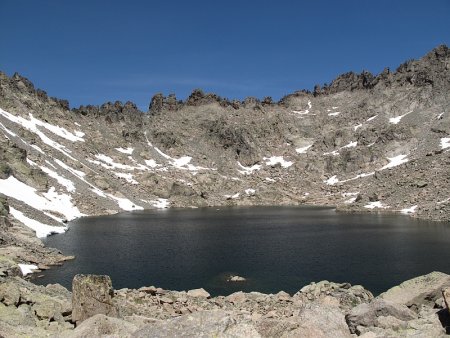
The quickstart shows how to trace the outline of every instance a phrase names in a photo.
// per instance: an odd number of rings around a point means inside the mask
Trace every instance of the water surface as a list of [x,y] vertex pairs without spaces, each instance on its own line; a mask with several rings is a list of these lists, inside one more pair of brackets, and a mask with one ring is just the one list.
[[[82,218],[70,223],[70,229],[66,234],[52,236],[46,239],[46,245],[58,248],[68,255],[75,255],[76,259],[56,268],[43,272],[45,276],[34,281],[41,284],[60,283],[69,288],[74,275],[78,273],[106,274],[111,276],[114,288],[135,288],[152,285],[173,290],[185,290],[202,287],[214,295],[226,295],[238,290],[274,293],[282,290],[293,293],[312,281],[328,280],[362,285],[377,294],[407,279],[436,270],[450,273],[450,224],[421,221],[400,215],[341,214],[329,208],[305,207],[246,207],[237,208],[172,209],[126,213],[108,216]],[[231,283],[226,281],[227,277],[235,274],[246,277],[249,281],[242,283]]]

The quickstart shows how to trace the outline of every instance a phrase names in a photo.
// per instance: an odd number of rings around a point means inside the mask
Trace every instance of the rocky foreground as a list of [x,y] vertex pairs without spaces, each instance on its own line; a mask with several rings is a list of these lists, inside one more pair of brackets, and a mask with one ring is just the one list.
[[450,329],[450,275],[436,272],[407,281],[374,298],[372,294],[361,286],[323,281],[305,286],[292,296],[282,291],[276,294],[250,293],[237,292],[230,295],[211,298],[208,292],[202,289],[183,291],[169,291],[151,286],[138,289],[128,289],[114,290],[109,276],[77,275],[73,281],[73,294],[59,284],[37,286],[21,278],[15,269],[10,269],[7,276],[0,277],[0,336],[7,337],[25,336],[30,337],[196,337],[408,337],[444,337]]

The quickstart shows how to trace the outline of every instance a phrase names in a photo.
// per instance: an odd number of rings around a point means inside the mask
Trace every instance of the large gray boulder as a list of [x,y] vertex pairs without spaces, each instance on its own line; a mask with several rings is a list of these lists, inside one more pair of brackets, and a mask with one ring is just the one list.
[[97,314],[103,314],[108,316],[115,317],[119,314],[112,300],[113,292],[112,283],[110,277],[105,275],[83,275],[79,274],[74,277],[72,285],[72,320],[78,325],[83,321]]
[[253,326],[249,323],[240,322],[235,319],[233,313],[229,313],[221,310],[212,310],[210,311],[202,311],[172,319],[167,320],[147,325],[135,332],[131,337],[153,337],[155,338],[176,337],[260,337],[260,335]]
[[450,275],[440,272],[432,272],[432,273],[414,278],[404,282],[399,285],[394,287],[379,295],[379,298],[392,302],[405,305],[411,307],[417,308],[422,304],[430,306],[433,306],[436,300],[442,296],[442,290],[446,287],[450,287]]
[[369,327],[384,326],[386,317],[392,318],[396,321],[408,321],[417,318],[417,314],[406,306],[382,299],[376,299],[369,303],[364,303],[357,306],[348,313],[345,318],[349,328],[352,333],[358,333],[358,326]]
[[87,319],[80,324],[74,331],[67,335],[68,338],[82,338],[113,337],[121,337],[119,338],[131,337],[132,333],[137,330],[137,326],[122,319],[111,317],[106,316],[102,314],[99,314]]

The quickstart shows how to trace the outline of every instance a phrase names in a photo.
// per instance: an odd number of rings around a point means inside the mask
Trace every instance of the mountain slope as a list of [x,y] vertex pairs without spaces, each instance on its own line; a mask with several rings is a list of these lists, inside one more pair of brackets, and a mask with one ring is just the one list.
[[440,46],[419,60],[405,62],[394,73],[387,70],[376,76],[366,72],[344,74],[327,86],[316,86],[313,92],[301,91],[286,96],[276,104],[269,98],[260,101],[251,97],[243,101],[230,101],[196,89],[186,101],[178,101],[175,96],[154,95],[147,113],[139,111],[133,103],[107,103],[101,106],[84,106],[70,110],[67,101],[49,97],[44,91],[35,88],[31,82],[17,74],[11,77],[0,73],[0,126],[1,162],[0,193],[7,195],[13,218],[34,228],[41,235],[61,229],[44,226],[59,226],[62,221],[81,216],[157,207],[194,207],[228,205],[257,205],[310,204],[333,205],[344,211],[401,211],[418,217],[437,220],[450,220],[450,52],[446,46]]

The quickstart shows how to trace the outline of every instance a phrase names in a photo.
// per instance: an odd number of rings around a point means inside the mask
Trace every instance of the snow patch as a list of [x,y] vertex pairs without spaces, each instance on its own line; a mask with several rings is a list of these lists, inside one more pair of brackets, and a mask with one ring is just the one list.
[[136,185],[140,183],[134,179],[132,174],[130,173],[114,173],[114,175],[120,178],[121,178],[125,179],[128,183]]
[[309,112],[312,107],[311,101],[308,101],[307,106],[308,104],[308,109],[303,110],[299,111],[297,110],[293,110],[292,113],[299,115],[305,115],[309,114]]
[[41,169],[43,171],[51,177],[55,179],[60,185],[64,186],[68,193],[69,192],[75,192],[76,189],[74,183],[70,180],[58,174],[57,172],[50,169],[44,166],[39,166]]
[[357,197],[352,197],[349,199],[344,201],[345,204],[351,204],[355,202]]
[[384,209],[389,208],[388,206],[384,206],[380,201],[376,201],[372,202],[368,202],[370,203],[368,204],[363,207],[370,209],[379,208]]
[[297,153],[304,153],[310,148],[311,148],[313,144],[309,145],[308,145],[304,147],[297,148],[295,149]]
[[330,152],[326,152],[322,154],[325,155],[330,155],[335,156],[339,155],[339,150],[343,149],[348,148],[356,147],[357,145],[357,141],[353,141],[348,144],[341,147],[337,150],[334,150]]
[[411,111],[408,112],[400,116],[395,117],[391,118],[389,118],[389,123],[394,124],[398,124],[401,120],[402,118],[411,113],[413,112]]
[[446,112],[443,112],[439,114],[436,119],[439,119],[437,120],[441,119],[442,119],[442,118],[445,113]]
[[104,167],[108,169],[132,170],[136,169],[140,170],[144,170],[148,169],[144,166],[139,166],[137,167],[119,163],[115,162],[112,158],[106,155],[102,154],[98,154],[94,156],[100,161],[92,160],[87,160],[90,162]]
[[287,161],[281,156],[273,156],[269,158],[264,157],[264,158],[262,159],[266,161],[266,165],[273,166],[279,163],[283,168],[287,168],[291,166],[294,163],[291,161]]
[[5,132],[11,136],[16,137],[17,137],[17,134],[16,134],[10,130],[0,122],[0,126]]
[[25,276],[29,274],[33,273],[33,270],[37,270],[39,268],[36,265],[32,264],[18,264],[19,267],[21,271],[23,276]]
[[345,145],[342,147],[341,148],[341,149],[345,148],[349,148],[356,147],[357,145],[357,141],[353,141],[355,142],[350,142],[349,144]]
[[121,148],[115,148],[115,150],[117,150],[119,152],[130,155],[133,153],[134,149],[134,148],[129,147],[127,148],[123,148],[119,147]]
[[117,197],[111,194],[107,194],[105,195],[114,200],[118,203],[118,205],[122,210],[126,211],[143,210],[144,208],[133,203],[133,202],[126,198],[123,198]]
[[390,162],[386,165],[379,170],[382,170],[394,167],[402,164],[408,162],[407,155],[399,155],[391,158],[387,158]]
[[241,174],[245,175],[249,175],[253,173],[253,171],[258,171],[261,169],[261,165],[257,164],[254,165],[250,167],[243,166],[239,161],[237,163],[240,168],[244,170],[238,170]]
[[256,191],[255,189],[248,188],[250,189],[245,189],[245,193],[248,195],[253,195],[257,192]]
[[356,130],[364,125],[361,124],[359,124],[353,127],[355,132],[356,131],[358,131]]
[[[74,175],[75,176],[83,180],[83,178],[86,174],[83,172],[72,168],[63,162],[58,159],[54,159],[55,162],[64,169],[68,171]],[[47,163],[51,164],[48,162],[47,162]]]
[[35,231],[37,238],[43,238],[55,233],[64,233],[67,229],[67,227],[52,226],[41,223],[33,219],[31,219],[26,216],[20,211],[10,206],[10,213],[14,218],[22,223],[26,226]]
[[168,199],[160,198],[156,201],[154,201],[152,205],[156,208],[161,209],[169,208],[170,203],[169,203]]
[[161,166],[161,164],[157,164],[155,160],[151,159],[149,160],[144,160],[145,164],[149,167],[151,168],[155,168],[159,166]]
[[0,108],[0,114],[12,122],[20,125],[24,128],[30,130],[31,132],[38,133],[39,131],[38,126],[43,127],[56,135],[70,141],[74,142],[79,141],[84,142],[84,139],[68,131],[64,128],[42,121],[33,117],[33,116],[30,112],[28,120],[20,116],[16,116],[7,112]]
[[[37,193],[35,188],[31,187],[11,176],[4,180],[0,180],[0,192],[9,197],[14,198],[24,203],[37,210],[55,212],[63,215],[69,221],[84,215],[74,206],[71,200],[71,196],[64,194],[59,194],[56,192],[54,187],[51,187],[47,193],[43,193],[42,196]],[[63,220],[56,217],[52,217],[57,220],[61,221]]]
[[333,185],[339,182],[339,180],[338,180],[336,175],[333,176],[323,182],[326,183],[328,185]]
[[378,115],[379,114],[375,115],[367,119],[366,122],[369,122],[376,118]]
[[441,149],[445,149],[450,147],[450,137],[448,138],[442,138],[440,139],[440,143]]
[[225,195],[223,196],[227,199],[235,199],[239,198],[240,194],[241,193],[237,193],[233,195]]
[[371,172],[367,173],[363,173],[349,179],[343,180],[339,180],[335,174],[334,176],[323,182],[329,185],[333,185],[340,182],[340,183],[344,183],[361,178],[362,178],[374,175],[376,173],[374,172]]
[[[26,158],[27,163],[33,166],[37,166],[38,167],[44,172],[51,177],[57,180],[57,182],[61,185],[65,187],[68,192],[75,192],[75,187],[72,181],[58,174],[57,172],[50,169],[44,166],[39,166],[34,162],[30,159]],[[49,164],[54,167],[50,162],[46,161]]]
[[399,211],[402,213],[405,214],[411,214],[416,212],[417,206],[418,205],[414,205],[409,208],[405,208]]
[[341,112],[331,112],[333,113],[328,113],[328,116],[337,116],[341,114]]

